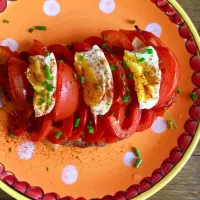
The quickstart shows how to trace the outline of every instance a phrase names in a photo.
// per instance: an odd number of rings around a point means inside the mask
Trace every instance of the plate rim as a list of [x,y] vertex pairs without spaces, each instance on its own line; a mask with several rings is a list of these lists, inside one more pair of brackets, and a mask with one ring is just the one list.
[[[138,200],[143,200],[148,198],[156,193],[160,190],[172,180],[181,170],[187,162],[191,156],[195,149],[200,139],[200,122],[196,131],[192,140],[192,141],[185,152],[182,158],[178,161],[170,172],[166,175],[157,183],[149,189],[147,191],[143,192],[136,197],[131,199]],[[179,4],[176,0],[166,0],[178,13],[184,21],[185,23],[188,27],[192,35],[197,46],[197,53],[199,56],[200,52],[200,38],[198,33],[194,25],[189,17],[184,10]],[[31,199],[23,195],[19,192],[5,183],[1,180],[0,181],[0,188],[9,195],[16,199],[23,200],[28,200]],[[157,0],[148,0],[156,4]]]

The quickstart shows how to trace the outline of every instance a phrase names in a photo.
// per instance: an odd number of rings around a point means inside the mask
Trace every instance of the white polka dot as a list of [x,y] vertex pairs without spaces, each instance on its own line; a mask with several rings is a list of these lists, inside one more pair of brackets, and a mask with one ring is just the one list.
[[35,146],[33,142],[25,142],[21,144],[18,148],[18,155],[21,159],[26,160],[30,159],[33,155],[35,150]]
[[0,44],[2,46],[8,46],[11,51],[13,51],[13,52],[18,50],[18,45],[17,41],[10,38],[9,38],[2,40]]
[[108,14],[112,13],[115,9],[115,1],[113,0],[100,0],[99,7],[100,10],[104,13]]
[[123,163],[127,166],[134,166],[135,163],[137,159],[136,155],[132,152],[128,152],[124,154],[123,159]]
[[46,15],[50,16],[54,16],[58,15],[60,11],[60,7],[59,3],[55,0],[46,0],[44,4],[43,5],[43,10]]
[[165,131],[167,128],[167,123],[165,119],[161,117],[158,117],[154,122],[151,128],[153,129],[151,130],[155,133],[160,134],[164,132],[165,132]]
[[147,31],[152,33],[158,37],[162,36],[161,35],[162,30],[160,25],[156,23],[151,23],[147,25],[145,29]]
[[66,184],[68,185],[73,184],[75,183],[78,177],[78,172],[75,166],[71,165],[67,165],[63,170],[62,173],[61,177],[62,175],[62,181]]

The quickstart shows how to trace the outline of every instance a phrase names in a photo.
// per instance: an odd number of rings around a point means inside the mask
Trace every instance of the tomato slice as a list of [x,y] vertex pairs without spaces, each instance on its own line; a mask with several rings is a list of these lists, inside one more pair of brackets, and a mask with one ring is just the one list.
[[128,37],[121,32],[114,30],[105,30],[107,31],[103,31],[101,34],[104,39],[105,43],[106,41],[107,46],[111,47],[113,46],[117,46],[127,50],[131,51],[133,50],[131,42]]
[[81,41],[77,41],[79,42],[73,42],[72,45],[72,49],[74,53],[79,52],[88,51],[92,49],[92,45],[88,43]]
[[73,66],[74,62],[74,58],[73,54],[66,46],[58,44],[53,44],[55,45],[51,45],[48,47],[48,51],[54,53],[54,54],[56,58],[56,60],[63,60],[70,65]]
[[8,61],[14,54],[13,53],[8,47],[0,46],[0,65],[5,65],[5,67],[8,63]]
[[29,51],[31,56],[33,56],[40,55],[45,56],[45,51],[44,47],[46,47],[39,41],[34,39],[33,42],[33,44]]
[[107,117],[105,117],[105,121],[107,133],[111,136],[115,136],[120,139],[123,139],[129,137],[136,132],[140,122],[142,112],[139,108],[139,104],[135,102],[131,104],[130,105],[128,111],[129,111],[129,115],[124,121],[124,123],[122,127],[120,125],[115,116],[111,115]]
[[156,50],[159,58],[159,66],[161,70],[162,74],[162,77],[160,91],[160,96],[159,101],[155,107],[161,107],[171,99],[178,85],[179,78],[179,74],[180,72],[178,63],[176,58],[172,51],[165,47],[155,47]]
[[146,130],[151,127],[156,118],[156,113],[152,110],[142,110],[142,115],[140,123],[137,129],[137,132],[141,132]]
[[22,109],[27,107],[27,101],[31,95],[33,93],[29,90],[28,85],[29,87],[29,83],[28,81],[25,73],[28,67],[28,64],[25,62],[19,59],[13,57],[9,60],[8,65],[8,72],[10,85],[11,93],[12,97],[18,108],[18,109]]
[[100,37],[94,36],[92,36],[87,38],[83,41],[93,46],[96,45],[98,45],[101,49],[103,42],[103,41]]
[[36,119],[35,118],[35,123],[32,124],[33,128],[33,131],[31,133],[31,137],[32,141],[36,141],[38,142],[43,140],[50,132],[52,128],[52,125],[53,121],[51,115],[46,115],[41,117],[40,117]]
[[73,77],[74,71],[68,64],[66,64],[58,62],[58,69],[57,82],[56,99],[56,103],[53,112],[53,118],[56,122],[64,119],[70,116],[78,110],[79,106],[80,97],[80,93],[78,85],[78,81]]
[[84,103],[83,103],[80,108],[78,117],[80,118],[80,122],[78,127],[73,129],[72,135],[70,136],[68,140],[70,141],[74,141],[78,139],[83,135],[84,131],[84,129],[86,125],[88,118],[89,109],[87,105]]

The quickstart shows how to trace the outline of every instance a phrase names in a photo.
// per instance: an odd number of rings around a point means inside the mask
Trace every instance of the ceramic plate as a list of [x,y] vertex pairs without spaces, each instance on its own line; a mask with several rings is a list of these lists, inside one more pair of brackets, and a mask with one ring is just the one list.
[[[134,25],[128,22],[135,19],[137,24],[141,28],[152,32],[162,40],[175,53],[180,64],[180,80],[179,85],[184,93],[178,95],[176,102],[169,111],[178,125],[178,129],[168,130],[166,122],[169,117],[158,118],[150,129],[144,132],[135,134],[130,138],[102,148],[90,147],[85,149],[70,147],[59,147],[57,151],[52,151],[40,143],[35,144],[25,137],[14,139],[8,137],[7,122],[7,115],[4,108],[0,109],[0,185],[2,189],[17,199],[23,200],[29,198],[50,200],[61,199],[87,199],[96,198],[105,200],[145,199],[159,190],[173,178],[181,169],[191,155],[200,137],[200,130],[197,129],[200,118],[200,60],[198,56],[198,49],[200,45],[198,34],[190,20],[175,0],[83,0],[64,1],[58,0],[38,0],[32,1],[22,0],[6,2],[2,0],[0,4],[1,13],[0,18],[0,44],[9,47],[12,51],[19,50],[25,50],[29,48],[34,38],[47,45],[56,43],[67,44],[73,41],[82,40],[88,36],[95,35],[99,36],[102,30],[111,29],[134,29]],[[142,154],[143,162],[139,169],[133,168],[136,156],[131,148],[137,147]],[[28,32],[29,28],[36,25],[43,25],[47,26],[47,31],[40,31]],[[194,103],[188,96],[194,89],[197,94],[197,99]],[[9,20],[10,24],[2,23],[3,18]],[[8,151],[12,147],[12,152]]]

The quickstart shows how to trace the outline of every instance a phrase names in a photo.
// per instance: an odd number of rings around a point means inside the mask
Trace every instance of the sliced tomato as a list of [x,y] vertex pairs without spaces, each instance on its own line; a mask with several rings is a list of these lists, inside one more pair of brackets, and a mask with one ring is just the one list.
[[79,42],[73,42],[72,45],[72,49],[74,53],[79,52],[88,51],[92,49],[92,45],[88,43],[81,41],[77,41]]
[[137,129],[137,132],[141,132],[146,130],[151,127],[156,118],[156,113],[152,110],[142,110],[142,115],[140,123]]
[[8,47],[0,46],[0,65],[2,65],[6,66],[8,64],[8,60],[14,55],[13,53]]
[[74,141],[78,139],[83,135],[84,131],[84,129],[86,125],[88,118],[89,109],[87,105],[83,102],[81,106],[79,111],[78,118],[80,118],[80,122],[78,127],[73,129],[72,135],[70,136],[68,140],[70,141]]
[[19,110],[26,108],[27,106],[27,102],[32,93],[31,92],[28,88],[29,84],[25,73],[28,67],[28,64],[25,62],[19,59],[13,57],[9,60],[8,65],[8,72],[10,85],[11,93],[13,99],[17,106]]
[[43,140],[50,132],[52,128],[52,125],[53,121],[51,115],[46,115],[41,117],[40,117],[36,119],[35,118],[35,123],[32,124],[33,128],[32,132],[31,133],[31,137],[32,141],[36,141],[38,142]]
[[73,54],[66,46],[58,44],[53,44],[55,45],[51,45],[48,47],[48,51],[54,53],[54,54],[56,58],[56,60],[63,60],[70,65],[73,66],[74,61],[74,57]]
[[173,52],[167,48],[165,47],[155,47],[156,50],[159,58],[159,66],[161,70],[162,74],[161,84],[160,91],[160,96],[159,101],[155,107],[157,108],[159,107],[163,107],[165,103],[167,103],[172,97],[178,85],[180,71],[178,63],[176,58]]
[[44,47],[46,47],[39,41],[34,39],[33,42],[33,44],[29,51],[30,55],[33,56],[40,55],[45,56],[45,51]]
[[112,47],[111,48],[114,46],[120,47],[127,50],[131,51],[133,50],[131,42],[128,37],[121,32],[114,30],[105,30],[107,31],[103,31],[101,34],[108,47]]
[[98,45],[101,49],[103,42],[103,41],[100,37],[94,36],[92,36],[87,38],[83,41],[93,46],[96,45]]
[[56,122],[64,119],[70,116],[78,110],[79,106],[80,97],[80,93],[79,89],[78,82],[72,75],[76,72],[67,64],[66,64],[58,62],[58,69],[57,82],[56,99],[56,103],[53,112],[53,118]]
[[111,136],[115,136],[120,139],[123,139],[129,137],[136,132],[140,122],[142,112],[139,108],[139,104],[136,102],[135,102],[130,105],[129,110],[128,109],[129,114],[126,119],[125,118],[122,128],[115,117],[116,116],[111,115],[107,117],[105,117],[106,130],[109,135]]

